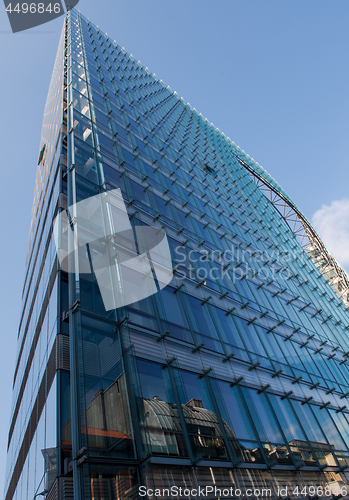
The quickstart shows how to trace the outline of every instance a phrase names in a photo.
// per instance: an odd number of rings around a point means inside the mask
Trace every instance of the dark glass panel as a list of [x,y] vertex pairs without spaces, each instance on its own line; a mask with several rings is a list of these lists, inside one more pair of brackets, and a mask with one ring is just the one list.
[[183,412],[186,423],[193,452],[195,456],[199,456],[210,459],[228,459],[227,449],[224,442],[222,430],[220,427],[219,419],[214,410],[213,404],[209,395],[208,388],[204,378],[200,379],[198,375],[185,371],[181,371],[184,388],[184,392],[181,396],[184,404],[182,404]]
[[187,456],[185,449],[180,420],[177,407],[171,385],[168,371],[157,364],[145,360],[137,359],[137,366],[142,397],[138,397],[138,404],[141,432],[144,445],[148,446],[152,454]]
[[238,386],[231,387],[228,382],[219,381],[213,386],[218,388],[215,392],[216,399],[223,419],[232,432],[231,441],[232,447],[235,455],[244,461],[253,463],[264,462],[263,455],[251,422],[250,417],[246,409],[245,404],[241,396]]
[[81,434],[86,435],[90,450],[97,454],[105,454],[107,449],[110,456],[134,457],[133,439],[133,433],[128,405],[127,384],[123,365],[119,335],[115,331],[114,324],[96,319],[86,315],[82,315],[82,358],[85,406],[81,417],[82,423]]

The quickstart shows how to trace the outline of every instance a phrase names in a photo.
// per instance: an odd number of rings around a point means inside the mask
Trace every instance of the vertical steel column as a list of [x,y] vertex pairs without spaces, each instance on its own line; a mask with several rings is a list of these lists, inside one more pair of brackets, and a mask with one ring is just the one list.
[[[79,371],[78,360],[78,340],[80,327],[76,311],[76,306],[80,297],[77,254],[74,250],[74,237],[76,237],[76,226],[74,227],[74,217],[77,215],[73,213],[68,213],[68,217],[69,221],[72,226],[73,232],[69,231],[68,241],[69,255],[69,325],[70,347],[70,376],[71,388],[70,392],[71,402],[71,422],[72,442],[73,476],[74,500],[83,500],[82,489],[81,473],[78,467],[77,459],[80,448],[80,430],[81,426],[80,417]],[[72,206],[76,201],[75,170],[74,145],[73,123],[72,74],[71,45],[71,28],[70,13],[67,15],[66,26],[67,62],[67,118],[68,168],[67,172],[68,188],[68,207]],[[71,272],[72,269],[77,272]]]

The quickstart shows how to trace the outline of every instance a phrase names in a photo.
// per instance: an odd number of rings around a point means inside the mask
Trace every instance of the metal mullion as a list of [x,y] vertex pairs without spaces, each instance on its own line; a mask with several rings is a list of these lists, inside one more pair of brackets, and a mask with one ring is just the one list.
[[[71,394],[71,420],[72,444],[74,499],[79,500],[82,498],[82,482],[81,471],[78,467],[77,458],[80,448],[81,432],[80,434],[81,424],[80,378],[79,367],[79,338],[81,338],[81,319],[78,312],[72,313],[73,304],[80,298],[79,291],[79,277],[78,273],[71,272],[71,268],[78,272],[77,252],[73,252],[75,246],[74,239],[76,232],[76,225],[73,234],[69,230],[68,235],[69,263],[69,314],[70,318],[69,325],[70,344]],[[74,138],[72,126],[73,122],[72,105],[71,53],[67,53],[68,62],[67,83],[68,102],[67,115],[67,130],[68,168],[67,172],[68,198],[68,206],[73,206],[76,202],[76,186],[74,158]],[[68,47],[71,47],[71,32],[67,33]],[[68,23],[71,22],[69,14],[66,27],[68,32]],[[73,218],[76,214],[68,214],[69,219]]]

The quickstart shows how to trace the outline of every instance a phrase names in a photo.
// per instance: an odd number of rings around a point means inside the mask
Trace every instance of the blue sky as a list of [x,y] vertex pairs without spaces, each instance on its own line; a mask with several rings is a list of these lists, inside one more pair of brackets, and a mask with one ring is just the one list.
[[[173,2],[166,0],[80,0],[78,7],[82,12],[132,54],[257,161],[276,179],[307,217],[314,222],[330,249],[342,264],[349,269],[348,176],[348,83],[349,79],[348,38],[349,4],[347,0],[291,0],[180,0]],[[0,7],[1,126],[2,178],[2,195],[0,199],[3,222],[0,268],[1,276],[2,339],[0,355],[0,375],[2,382],[2,410],[0,415],[0,495],[5,468],[7,435],[10,412],[11,390],[26,252],[43,111],[63,18],[22,33],[12,34],[4,7]]]

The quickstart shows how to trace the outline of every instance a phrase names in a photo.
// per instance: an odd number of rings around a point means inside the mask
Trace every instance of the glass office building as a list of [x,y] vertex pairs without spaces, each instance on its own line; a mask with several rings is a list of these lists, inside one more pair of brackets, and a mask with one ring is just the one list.
[[[109,500],[139,498],[139,485],[157,491],[156,498],[178,497],[170,486],[188,488],[187,498],[279,498],[299,498],[345,496],[349,476],[349,349],[348,278],[297,207],[266,171],[167,86],[83,16],[72,9],[64,24],[45,109],[36,180],[14,383],[4,500],[60,499]],[[54,235],[54,218],[74,204],[120,189],[133,233],[112,241],[120,256],[123,248],[139,250],[138,227],[164,230],[171,255],[173,275],[170,284],[140,300],[105,308],[97,272],[74,271],[59,264]],[[69,213],[69,226],[73,231],[78,221]],[[208,486],[207,496],[194,491]],[[94,237],[98,239],[98,228],[89,228]],[[86,258],[93,259],[86,244]]]

